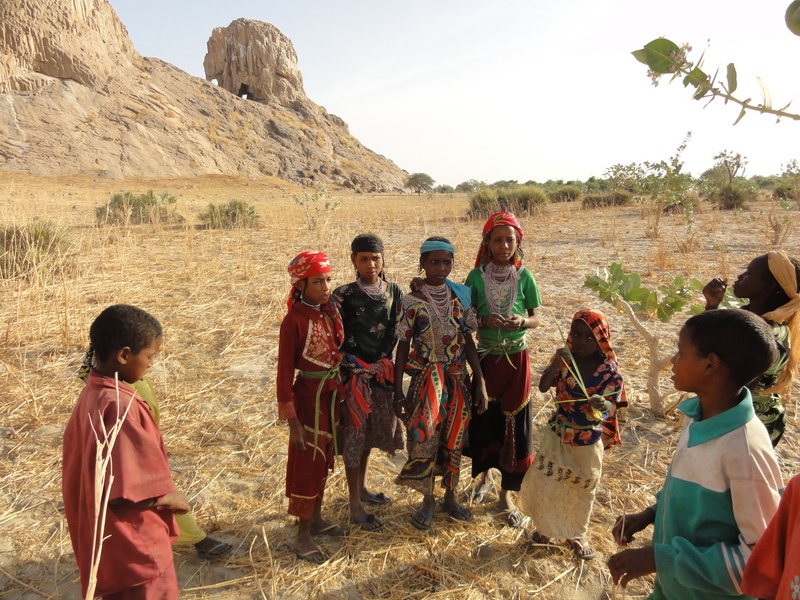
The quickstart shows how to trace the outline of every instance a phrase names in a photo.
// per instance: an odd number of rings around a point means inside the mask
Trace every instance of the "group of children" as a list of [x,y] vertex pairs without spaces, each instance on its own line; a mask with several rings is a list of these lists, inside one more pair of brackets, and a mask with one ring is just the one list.
[[[507,525],[518,528],[527,514],[536,526],[529,537],[536,545],[563,538],[581,560],[594,557],[586,534],[605,449],[621,442],[616,414],[628,404],[606,317],[595,309],[576,312],[563,348],[557,349],[538,382],[542,393],[555,388],[555,410],[545,426],[534,436],[531,398],[531,370],[525,330],[542,325],[534,311],[542,302],[533,274],[523,266],[522,226],[513,214],[493,214],[484,226],[475,265],[462,286],[449,279],[456,251],[446,238],[430,237],[420,246],[419,273],[407,294],[385,279],[383,242],[373,234],[358,235],[350,245],[355,281],[334,289],[329,258],[322,252],[303,252],[291,261],[288,312],[281,325],[277,373],[278,416],[289,423],[286,486],[289,514],[297,518],[297,533],[286,545],[300,558],[319,565],[328,558],[311,536],[343,536],[346,530],[321,516],[325,485],[336,454],[344,458],[351,522],[365,531],[378,531],[385,525],[369,507],[393,502],[390,496],[367,486],[367,467],[371,448],[393,453],[405,447],[408,456],[395,481],[422,494],[409,523],[420,530],[430,530],[436,506],[435,477],[445,491],[439,507],[454,520],[469,521],[473,516],[457,495],[462,453],[471,458],[473,478],[500,470],[499,502]],[[732,288],[737,296],[751,299],[747,309],[711,310],[688,320],[681,331],[673,365],[675,388],[698,395],[678,406],[687,417],[667,479],[653,506],[638,514],[619,516],[611,534],[623,546],[650,523],[655,524],[652,546],[624,550],[608,559],[613,580],[624,585],[633,578],[656,572],[654,598],[713,598],[747,593],[748,585],[763,596],[765,572],[778,580],[786,573],[763,555],[772,556],[764,540],[746,560],[778,508],[782,481],[768,431],[757,417],[778,421],[773,403],[760,412],[758,398],[786,395],[797,365],[800,264],[779,251],[754,260]],[[63,478],[65,510],[85,593],[99,542],[111,532],[98,563],[96,593],[105,598],[175,598],[177,593],[170,543],[177,535],[173,515],[189,512],[187,497],[174,489],[154,412],[131,385],[142,379],[161,343],[161,325],[142,310],[118,304],[101,313],[89,331],[96,361],[65,433]],[[107,450],[114,462],[106,499],[96,502],[95,439],[114,441]],[[704,289],[710,310],[720,301],[726,282],[716,279]],[[762,539],[800,551],[778,524]],[[98,512],[107,516],[105,533],[91,529]],[[778,511],[783,522],[793,522],[791,506]],[[123,414],[123,423],[115,437],[107,434]]]

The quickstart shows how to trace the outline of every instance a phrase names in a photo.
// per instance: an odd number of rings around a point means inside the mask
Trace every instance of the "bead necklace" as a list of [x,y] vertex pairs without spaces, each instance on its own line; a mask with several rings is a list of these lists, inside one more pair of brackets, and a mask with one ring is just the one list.
[[439,321],[446,325],[450,322],[452,315],[452,306],[453,306],[450,289],[445,283],[439,286],[433,286],[423,283],[421,290],[424,295],[433,309]]
[[483,272],[486,300],[490,313],[496,313],[505,316],[510,316],[517,298],[519,276],[516,267],[510,265],[506,267],[497,267],[494,263],[488,262]]
[[367,284],[362,281],[360,277],[356,280],[357,285],[367,296],[376,301],[384,301],[384,286],[385,282],[379,277],[377,282],[374,284]]
[[301,303],[306,306],[317,310],[321,310],[321,304],[312,304],[308,302],[306,302],[304,298],[301,297]]

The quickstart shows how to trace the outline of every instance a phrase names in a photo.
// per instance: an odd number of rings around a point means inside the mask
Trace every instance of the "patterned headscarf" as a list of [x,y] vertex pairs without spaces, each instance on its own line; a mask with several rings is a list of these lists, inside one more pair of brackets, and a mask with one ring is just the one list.
[[328,256],[321,252],[304,251],[297,255],[289,264],[288,271],[291,277],[291,282],[293,285],[299,281],[313,275],[330,272],[331,266]]
[[[332,268],[327,255],[321,252],[304,251],[297,255],[291,262],[287,270],[291,278],[292,287],[287,304],[289,310],[302,299],[302,293],[294,284],[302,280],[315,275],[331,272]],[[336,330],[337,344],[341,345],[344,338],[343,333],[343,321],[332,295],[327,303],[321,306],[320,310],[331,318]]]
[[511,261],[511,266],[521,266],[523,263],[524,254],[521,248],[522,239],[524,234],[520,223],[514,214],[509,212],[499,212],[490,216],[484,225],[482,231],[483,236],[480,248],[476,256],[475,267],[479,267],[491,261],[491,254],[486,239],[487,235],[496,227],[501,226],[510,226],[516,229],[518,237],[518,245],[517,250]]
[[301,301],[302,295],[301,291],[295,286],[296,283],[311,276],[330,272],[332,268],[328,256],[321,252],[304,251],[297,255],[290,263],[288,268],[288,272],[291,277],[292,287],[287,304],[288,309],[291,309],[294,304]]
[[[585,323],[593,333],[599,348],[602,353],[616,362],[616,356],[610,343],[611,336],[610,329],[606,316],[600,311],[588,309],[584,309],[577,312],[574,316],[572,322],[579,320]],[[567,339],[567,347],[572,351],[572,329],[571,327]]]
[[784,250],[772,251],[767,254],[769,270],[789,299],[784,305],[762,315],[763,318],[777,323],[783,323],[789,328],[789,356],[787,364],[773,386],[761,393],[777,393],[783,397],[784,402],[789,402],[793,378],[797,371],[798,361],[800,357],[800,306],[800,296],[795,266]]

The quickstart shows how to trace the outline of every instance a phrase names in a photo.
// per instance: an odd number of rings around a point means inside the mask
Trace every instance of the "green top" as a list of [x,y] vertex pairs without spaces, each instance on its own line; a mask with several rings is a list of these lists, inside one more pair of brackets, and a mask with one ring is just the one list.
[[137,392],[142,399],[149,405],[155,421],[157,425],[160,424],[160,409],[155,391],[149,380],[144,378],[131,385]]
[[[541,305],[541,299],[538,287],[531,271],[524,267],[516,267],[518,271],[518,291],[515,303],[512,309],[512,314],[527,316],[527,309],[535,309]],[[479,346],[493,354],[506,354],[502,347],[491,348],[504,340],[511,342],[520,342],[520,347],[515,351],[520,351],[526,347],[523,342],[525,335],[525,328],[509,332],[504,330],[498,330],[487,327],[480,327],[478,331]],[[486,299],[485,286],[483,276],[485,266],[472,269],[466,279],[465,284],[471,288],[473,305],[479,318],[490,314]]]

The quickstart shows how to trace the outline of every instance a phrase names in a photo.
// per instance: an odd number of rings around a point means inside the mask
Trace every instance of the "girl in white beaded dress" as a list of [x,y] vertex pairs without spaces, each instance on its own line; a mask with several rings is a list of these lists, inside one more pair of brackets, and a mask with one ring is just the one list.
[[[426,273],[421,289],[405,296],[402,303],[402,314],[397,326],[398,343],[395,364],[395,412],[405,417],[407,429],[408,460],[397,477],[397,483],[408,486],[423,494],[422,505],[412,514],[411,523],[420,530],[430,529],[435,507],[434,485],[436,475],[441,476],[441,484],[445,491],[442,509],[454,519],[468,522],[473,516],[468,508],[458,502],[455,494],[460,470],[461,456],[470,417],[470,393],[466,362],[470,366],[474,380],[474,403],[478,413],[485,410],[487,398],[476,348],[471,335],[477,325],[469,288],[451,281],[447,278],[452,269],[455,251],[449,241],[441,237],[430,237],[420,247],[420,270]],[[407,371],[412,375],[406,400],[402,386],[403,374]]]
[[482,230],[483,237],[474,268],[468,275],[465,284],[472,288],[472,298],[478,317],[478,351],[489,397],[488,409],[482,414],[473,413],[469,431],[469,442],[464,453],[472,459],[472,476],[485,475],[490,468],[498,468],[502,477],[499,492],[500,507],[509,526],[517,528],[522,524],[522,517],[507,491],[518,491],[525,473],[533,460],[532,412],[529,401],[531,384],[530,364],[525,331],[540,324],[533,311],[542,303],[538,288],[531,271],[522,266],[523,255],[520,245],[524,233],[517,218],[510,212],[499,212],[490,216]]

